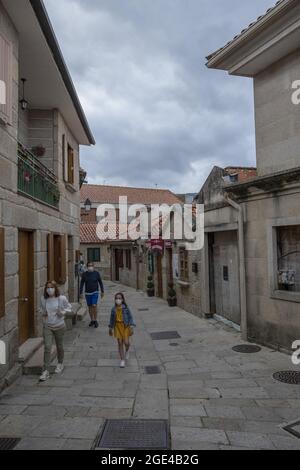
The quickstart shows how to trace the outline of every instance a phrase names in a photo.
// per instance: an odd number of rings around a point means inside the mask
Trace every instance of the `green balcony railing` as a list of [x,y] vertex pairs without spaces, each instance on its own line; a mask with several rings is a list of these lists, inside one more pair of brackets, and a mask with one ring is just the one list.
[[58,187],[58,183],[55,174],[44,165],[28,150],[20,143],[18,146],[18,191],[22,194],[33,199],[57,209],[59,206],[60,195]]

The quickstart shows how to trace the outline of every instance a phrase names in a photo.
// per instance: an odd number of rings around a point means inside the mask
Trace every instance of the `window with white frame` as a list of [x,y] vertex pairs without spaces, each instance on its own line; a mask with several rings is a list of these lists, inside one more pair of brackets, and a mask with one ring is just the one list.
[[282,226],[276,227],[277,249],[277,262],[278,272],[277,289],[287,291],[300,292],[300,225],[293,225],[289,226]]
[[13,78],[12,65],[12,60],[13,54],[12,49],[12,45],[5,37],[0,34],[0,121],[6,124],[12,124],[12,82]]

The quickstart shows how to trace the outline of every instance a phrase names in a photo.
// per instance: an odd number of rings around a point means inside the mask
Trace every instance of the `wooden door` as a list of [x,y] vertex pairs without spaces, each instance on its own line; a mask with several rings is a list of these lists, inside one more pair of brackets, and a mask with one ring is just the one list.
[[120,278],[119,273],[120,266],[119,265],[119,260],[120,254],[119,256],[119,251],[117,248],[115,251],[115,280],[118,281],[119,281]]
[[33,232],[19,231],[19,305],[18,316],[19,338],[19,344],[21,345],[28,339],[34,336],[34,253]]
[[162,256],[161,254],[157,254],[157,274],[158,290],[157,295],[158,293],[158,297],[163,298],[163,288],[162,269]]

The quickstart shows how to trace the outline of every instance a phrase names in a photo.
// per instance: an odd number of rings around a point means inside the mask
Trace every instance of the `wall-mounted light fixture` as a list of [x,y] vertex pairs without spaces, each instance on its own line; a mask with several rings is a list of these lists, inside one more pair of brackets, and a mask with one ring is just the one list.
[[28,102],[25,98],[25,84],[27,80],[24,78],[21,79],[21,80],[23,84],[23,96],[21,100],[20,99],[20,104],[23,111],[27,110],[28,106]]
[[88,199],[86,200],[84,205],[85,209],[86,212],[90,212],[92,205],[90,200]]

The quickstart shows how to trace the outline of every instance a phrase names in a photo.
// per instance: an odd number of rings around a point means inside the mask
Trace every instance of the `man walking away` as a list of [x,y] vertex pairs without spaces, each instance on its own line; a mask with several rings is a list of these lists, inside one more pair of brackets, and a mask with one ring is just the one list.
[[83,289],[85,289],[85,294],[86,300],[88,307],[91,320],[89,326],[92,327],[98,328],[99,325],[97,319],[97,306],[99,298],[99,286],[101,290],[101,296],[103,299],[104,293],[104,288],[102,280],[99,272],[95,271],[93,263],[89,262],[87,266],[87,271],[83,273],[81,280],[80,287],[80,292],[81,298],[83,295]]

